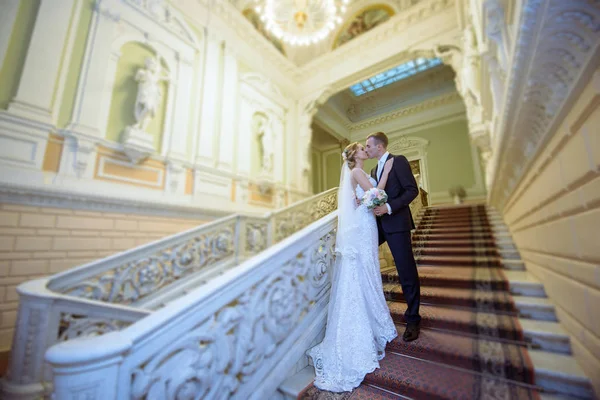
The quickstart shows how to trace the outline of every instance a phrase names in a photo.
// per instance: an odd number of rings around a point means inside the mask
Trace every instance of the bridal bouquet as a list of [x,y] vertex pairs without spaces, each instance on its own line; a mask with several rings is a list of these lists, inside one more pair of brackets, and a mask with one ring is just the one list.
[[362,198],[361,203],[365,205],[368,209],[372,209],[387,202],[388,197],[385,191],[381,189],[376,188],[372,188],[365,192]]

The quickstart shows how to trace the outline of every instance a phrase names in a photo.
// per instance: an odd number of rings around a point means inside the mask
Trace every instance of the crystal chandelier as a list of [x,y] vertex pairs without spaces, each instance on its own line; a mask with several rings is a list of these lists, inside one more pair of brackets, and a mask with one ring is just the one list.
[[279,39],[290,45],[309,45],[325,39],[342,21],[342,16],[346,11],[349,0],[255,0],[259,4],[254,8],[263,22],[266,29]]

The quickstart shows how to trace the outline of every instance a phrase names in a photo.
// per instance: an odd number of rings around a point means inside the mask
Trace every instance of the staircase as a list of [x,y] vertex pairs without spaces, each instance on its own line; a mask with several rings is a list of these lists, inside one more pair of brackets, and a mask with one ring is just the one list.
[[[413,245],[421,280],[421,334],[418,340],[406,344],[401,338],[405,323],[403,314],[406,308],[402,291],[389,249],[381,250],[381,268],[384,290],[392,316],[397,325],[399,337],[390,343],[380,368],[366,377],[362,385],[351,393],[329,394],[334,399],[380,399],[403,398],[426,399],[485,399],[489,398],[522,399],[594,398],[591,383],[571,356],[569,337],[557,321],[552,302],[546,296],[542,284],[527,272],[508,231],[497,212],[482,205],[423,209],[418,217],[418,226],[413,235]],[[309,365],[287,380],[279,389],[280,397],[312,400],[324,395],[311,384],[315,374]]]

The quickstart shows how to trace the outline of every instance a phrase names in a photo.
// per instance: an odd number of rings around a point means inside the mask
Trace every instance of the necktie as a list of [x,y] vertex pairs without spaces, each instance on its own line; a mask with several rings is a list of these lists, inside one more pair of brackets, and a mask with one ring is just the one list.
[[379,181],[380,180],[383,169],[384,161],[382,157],[378,162],[377,173],[377,181]]

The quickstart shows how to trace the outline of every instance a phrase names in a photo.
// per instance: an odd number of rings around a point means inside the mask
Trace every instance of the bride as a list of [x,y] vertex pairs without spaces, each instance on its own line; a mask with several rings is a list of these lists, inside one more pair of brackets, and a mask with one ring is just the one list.
[[[375,186],[376,182],[363,171],[363,163],[368,157],[363,145],[355,142],[347,146],[342,155],[344,159],[338,194],[338,225],[336,243],[336,264],[333,271],[332,284],[325,337],[322,342],[308,351],[308,355],[312,358],[316,373],[315,386],[320,389],[333,392],[350,391],[360,385],[366,374],[379,367],[379,361],[384,357],[386,344],[398,335],[390,315],[383,293],[378,252],[378,233],[374,213],[364,205],[356,205],[367,190]],[[393,162],[393,158],[386,162],[380,181],[377,187],[381,189],[385,187]]]

